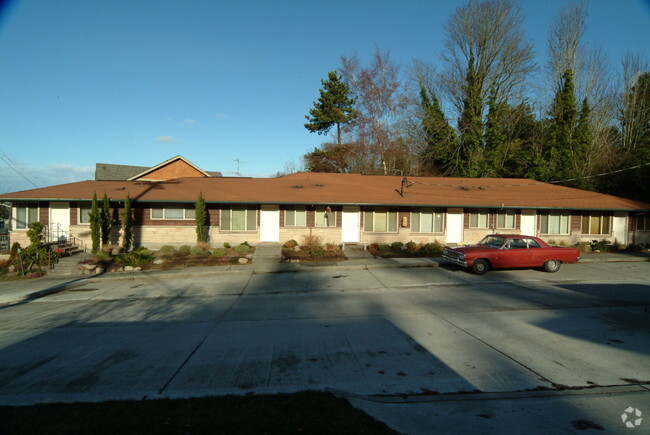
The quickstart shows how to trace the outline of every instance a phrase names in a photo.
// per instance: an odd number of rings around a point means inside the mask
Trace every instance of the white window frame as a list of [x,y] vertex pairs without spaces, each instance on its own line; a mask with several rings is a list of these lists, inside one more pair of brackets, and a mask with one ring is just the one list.
[[[501,211],[497,212],[496,221],[496,225],[497,229],[516,229],[516,212],[513,208]],[[512,226],[508,225],[508,217],[511,216],[512,220]],[[501,218],[503,218],[504,226],[499,224]]]
[[[188,211],[195,212],[195,205],[189,204],[184,204],[163,203],[159,204],[151,204],[150,211],[150,216],[151,220],[194,220],[195,216],[191,214],[188,217]],[[173,217],[167,217],[167,209],[171,210],[172,208],[176,211],[180,208],[183,212],[183,218]],[[154,217],[154,209],[158,210],[162,210],[162,217]]]
[[[429,208],[416,208],[411,211],[411,232],[414,233],[431,234],[444,233],[445,221],[445,213],[444,209],[440,209],[428,207]],[[431,216],[433,231],[422,231],[422,214],[430,214]],[[439,227],[436,224],[437,220],[436,215],[440,214]],[[414,227],[417,223],[417,228]]]
[[[15,229],[28,229],[32,223],[40,221],[40,209],[39,204],[35,202],[31,203],[27,202],[25,203],[19,203],[13,207],[14,211],[13,220],[14,220],[12,228]],[[21,228],[18,224],[18,208],[25,208],[25,226]],[[30,220],[30,210],[35,210],[36,216],[36,220]]]
[[[327,212],[327,207],[323,206],[316,206],[314,210],[314,227],[327,228],[336,227],[336,212],[332,210],[332,211]],[[323,215],[322,221],[325,221],[325,214],[327,217],[327,225],[319,225],[319,215]]]
[[[540,214],[540,233],[546,235],[569,235],[571,228],[571,214],[568,212],[564,212],[551,212]],[[560,227],[559,232],[549,232],[550,220],[553,217],[558,217],[560,221],[559,223]],[[562,227],[563,223],[562,218],[566,216],[566,232]],[[547,219],[546,225],[547,227],[545,231],[543,226],[545,216]]]
[[[285,214],[284,227],[307,227],[307,210],[306,206],[286,206],[284,210]],[[293,214],[293,224],[288,224],[288,218],[290,214]],[[298,222],[299,214],[302,214],[303,222]]]
[[[364,210],[364,232],[383,233],[398,233],[399,229],[398,217],[398,210],[394,208],[386,207],[369,207]],[[377,230],[377,214],[383,214],[384,212],[386,215],[386,230]],[[368,216],[372,216],[372,228],[368,230]],[[393,230],[391,227],[391,216],[394,216],[394,221],[395,225]]]
[[[602,212],[591,212],[582,216],[581,217],[581,233],[585,235],[591,235],[598,236],[611,235],[612,227],[612,216],[606,214]],[[592,219],[599,219],[598,228],[599,226],[599,233],[592,233],[591,231]],[[606,217],[607,223],[607,228],[602,228],[605,220]],[[587,231],[585,231],[585,219],[587,222]]]
[[[469,216],[469,229],[488,229],[490,226],[490,215],[489,210],[485,209],[479,209],[474,211],[470,211]],[[485,218],[485,226],[481,226],[481,218],[483,215]],[[475,216],[476,218],[476,222],[474,225],[472,222]]]
[[[258,207],[249,205],[242,205],[240,206],[234,206],[224,207],[220,208],[219,219],[219,225],[220,231],[227,232],[257,232],[259,224],[258,223]],[[243,208],[245,212],[244,222],[245,224],[245,229],[232,229],[232,213],[233,209],[240,209]],[[224,228],[224,215],[227,210],[230,214],[230,228]],[[249,228],[249,223],[250,219],[254,221],[254,228]],[[254,216],[254,219],[251,215],[251,212]]]

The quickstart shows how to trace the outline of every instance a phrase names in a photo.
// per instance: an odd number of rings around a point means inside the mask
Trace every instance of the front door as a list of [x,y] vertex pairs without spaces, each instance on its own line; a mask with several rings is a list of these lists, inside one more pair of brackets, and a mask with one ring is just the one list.
[[455,209],[451,208],[447,210],[446,241],[447,244],[460,244],[463,240],[463,209]]
[[536,214],[536,210],[521,210],[521,222],[520,226],[522,235],[532,236],[536,236],[535,225]]
[[628,233],[627,229],[628,225],[627,213],[623,212],[615,212],[613,218],[612,231],[612,235],[619,244],[627,245]]
[[359,207],[344,206],[342,213],[342,243],[359,243],[360,239],[360,216]]
[[279,206],[275,205],[262,205],[260,211],[260,242],[279,242]]
[[69,232],[70,220],[70,210],[69,203],[65,202],[51,202],[50,205],[49,228],[50,226],[49,235],[50,242],[60,241],[63,242],[67,240]]

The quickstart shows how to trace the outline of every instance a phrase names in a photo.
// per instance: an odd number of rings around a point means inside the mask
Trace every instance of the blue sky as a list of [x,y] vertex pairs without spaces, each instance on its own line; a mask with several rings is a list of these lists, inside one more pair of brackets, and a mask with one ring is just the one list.
[[[95,162],[151,166],[180,154],[205,170],[219,171],[234,176],[239,158],[242,176],[271,176],[282,169],[287,161],[299,162],[302,155],[322,143],[325,137],[309,133],[302,125],[326,73],[340,67],[340,56],[357,53],[365,61],[378,48],[391,50],[392,58],[406,68],[415,58],[437,64],[444,39],[443,25],[462,1],[382,0],[326,1],[76,0],[24,0],[5,3],[0,16],[0,193],[94,178]],[[650,0],[589,1],[587,44],[602,47],[616,69],[625,50],[634,50],[649,55]],[[549,24],[564,2],[560,0],[522,1],[527,36],[533,40],[542,63]]]

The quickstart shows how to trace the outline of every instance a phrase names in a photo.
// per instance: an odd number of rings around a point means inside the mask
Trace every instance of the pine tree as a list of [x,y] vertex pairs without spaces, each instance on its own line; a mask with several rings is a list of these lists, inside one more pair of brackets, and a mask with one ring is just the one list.
[[124,203],[124,208],[121,214],[122,222],[123,235],[122,246],[125,252],[131,251],[133,236],[132,230],[133,224],[133,212],[131,204],[131,199],[128,193]]
[[324,87],[320,89],[320,97],[314,102],[314,106],[305,117],[309,122],[303,125],[311,132],[316,132],[319,134],[326,134],[335,124],[337,129],[337,143],[341,145],[341,126],[353,120],[356,116],[356,112],[353,108],[355,101],[350,95],[350,91],[348,86],[335,70],[328,73],[328,79],[320,81]]
[[505,119],[508,107],[505,103],[498,102],[496,89],[494,86],[491,91],[488,103],[489,108],[486,120],[485,131],[485,159],[483,159],[484,166],[482,173],[487,176],[495,177],[499,177],[503,176],[502,163],[507,157],[507,139],[506,134]]
[[104,246],[110,243],[110,234],[112,226],[114,223],[110,207],[110,201],[105,192],[104,194],[101,213],[102,214],[101,229],[101,239],[103,247]]
[[441,108],[437,97],[433,94],[427,91],[424,85],[421,85],[420,92],[421,104],[424,114],[422,121],[422,127],[424,131],[426,145],[422,153],[423,167],[427,172],[434,173],[438,172],[444,174],[449,170],[451,164],[450,160],[457,143],[456,135],[454,131],[448,123]]
[[201,192],[200,192],[198,196],[195,208],[195,217],[197,240],[198,243],[207,242],[208,236],[206,224],[207,220],[207,215],[205,202]]
[[97,198],[96,192],[94,192],[92,201],[91,205],[91,209],[89,213],[89,219],[91,234],[92,247],[91,252],[96,254],[100,248],[101,235],[102,221],[102,214],[99,208]]

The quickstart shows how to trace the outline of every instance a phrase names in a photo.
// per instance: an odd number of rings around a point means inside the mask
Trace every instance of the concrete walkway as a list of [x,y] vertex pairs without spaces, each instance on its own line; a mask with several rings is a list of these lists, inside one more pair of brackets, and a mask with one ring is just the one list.
[[[301,263],[280,263],[281,255],[281,244],[258,244],[251,264],[188,268],[182,269],[142,271],[134,272],[116,272],[82,277],[49,275],[41,278],[0,282],[0,306],[23,302],[80,286],[90,279],[113,280],[133,279],[137,277],[161,277],[188,278],[204,276],[308,272],[316,270],[361,270],[403,268],[436,267],[446,263],[445,259],[424,257],[408,258],[375,258],[366,251],[347,247],[345,251],[348,260],[336,262]],[[650,255],[642,253],[590,253],[582,255],[581,263],[640,262],[650,261]]]

